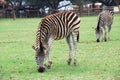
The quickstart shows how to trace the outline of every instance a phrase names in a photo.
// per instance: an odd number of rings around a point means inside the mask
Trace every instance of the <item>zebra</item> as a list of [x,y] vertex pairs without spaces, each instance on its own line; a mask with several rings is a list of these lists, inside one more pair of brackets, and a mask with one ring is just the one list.
[[[32,47],[35,51],[35,58],[38,68],[38,72],[44,72],[47,66],[48,70],[50,68],[52,63],[50,55],[50,49],[51,45],[54,40],[59,40],[65,38],[66,38],[66,41],[69,47],[69,57],[67,61],[68,65],[72,64],[71,63],[72,58],[71,54],[72,56],[72,52],[74,49],[74,65],[76,65],[76,51],[77,47],[76,46],[78,40],[79,42],[79,31],[80,23],[80,19],[74,12],[70,11],[64,11],[60,12],[53,14],[47,16],[43,18],[39,24],[36,35],[36,46],[32,46]],[[45,64],[44,63],[47,58],[48,63],[47,65]],[[71,43],[71,39],[72,39],[73,43]]]
[[97,26],[95,29],[96,38],[97,40],[95,41],[100,42],[100,35],[102,35],[102,42],[104,39],[105,43],[107,40],[110,40],[110,34],[111,26],[113,22],[113,18],[114,12],[108,10],[104,10],[100,13],[99,13],[98,17],[98,21]]

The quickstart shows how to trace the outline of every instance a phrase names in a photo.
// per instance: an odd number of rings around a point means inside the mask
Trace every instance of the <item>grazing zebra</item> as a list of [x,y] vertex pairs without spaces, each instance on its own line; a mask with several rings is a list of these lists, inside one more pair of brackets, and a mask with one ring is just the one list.
[[[105,40],[103,41],[107,41],[107,37],[109,41],[110,39],[110,34],[111,26],[113,22],[113,14],[115,14],[111,11],[107,10],[103,10],[100,14],[99,12],[98,19],[98,23],[96,29],[95,27],[95,32],[97,40],[95,41],[100,42],[100,35],[102,35],[102,41]],[[108,34],[108,38],[107,36]]]
[[[68,45],[69,47],[69,56],[68,61],[67,61],[69,65],[70,65],[72,57],[71,54],[72,56],[72,46],[74,50],[74,65],[76,65],[76,43],[78,40],[79,36],[79,32],[80,20],[78,16],[74,13],[70,11],[64,11],[62,12],[61,12],[47,16],[43,18],[39,24],[37,31],[36,38],[36,46],[32,46],[32,47],[35,51],[36,52],[35,56],[36,62],[38,66],[38,72],[42,72],[45,71],[45,66],[47,66],[43,63],[46,61],[44,61],[47,57],[48,63],[47,67],[50,68],[52,63],[50,56],[50,49],[51,45],[54,40],[58,40],[64,38],[65,36]],[[71,40],[70,35],[72,38],[73,43],[71,43]]]

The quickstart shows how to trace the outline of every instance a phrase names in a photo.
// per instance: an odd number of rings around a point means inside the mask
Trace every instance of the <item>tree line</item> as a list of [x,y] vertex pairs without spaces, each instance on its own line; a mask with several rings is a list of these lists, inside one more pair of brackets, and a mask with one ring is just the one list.
[[[19,9],[23,9],[27,8],[28,5],[32,5],[31,6],[36,8],[37,10],[37,8],[40,9],[40,8],[44,10],[45,7],[49,7],[51,11],[51,13],[55,13],[57,11],[58,5],[60,1],[64,1],[62,0],[0,0],[1,1],[5,1],[6,4],[5,5],[6,7],[4,8],[9,7],[11,7],[12,11],[12,12],[14,19],[16,18],[16,14]],[[79,6],[79,11],[81,9],[83,4],[87,2],[89,2],[93,3],[93,8],[94,6],[94,5],[96,2],[100,2],[107,6],[118,6],[120,12],[120,5],[119,7],[120,3],[120,0],[69,0],[74,4],[75,4]]]

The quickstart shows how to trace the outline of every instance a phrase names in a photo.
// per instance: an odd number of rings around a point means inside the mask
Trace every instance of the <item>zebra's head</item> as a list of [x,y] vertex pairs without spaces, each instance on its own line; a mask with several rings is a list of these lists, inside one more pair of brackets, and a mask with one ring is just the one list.
[[44,72],[45,70],[44,62],[46,51],[46,50],[45,46],[41,45],[39,46],[41,47],[37,47],[33,46],[32,47],[35,51],[35,58],[38,68],[38,72]]

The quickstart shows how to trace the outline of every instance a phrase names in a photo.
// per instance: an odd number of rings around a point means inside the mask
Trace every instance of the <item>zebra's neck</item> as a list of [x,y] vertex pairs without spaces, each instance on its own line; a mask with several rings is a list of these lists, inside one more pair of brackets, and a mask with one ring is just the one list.
[[47,32],[41,27],[40,26],[37,32],[36,39],[36,46],[39,47],[40,47],[41,43],[44,44],[47,36]]
[[99,16],[97,27],[97,31],[100,31],[100,25],[101,17],[101,13]]

